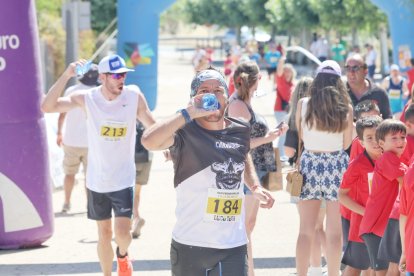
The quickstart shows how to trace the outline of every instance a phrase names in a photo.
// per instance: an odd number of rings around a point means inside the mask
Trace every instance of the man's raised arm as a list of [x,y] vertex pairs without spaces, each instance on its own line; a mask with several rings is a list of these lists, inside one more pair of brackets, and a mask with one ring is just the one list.
[[66,112],[74,108],[82,105],[79,99],[79,95],[75,95],[68,97],[62,97],[65,87],[67,83],[71,78],[76,76],[75,70],[76,64],[83,65],[86,61],[84,60],[71,63],[64,72],[50,89],[42,101],[41,106],[42,111],[46,113],[50,113],[57,112],[61,113]]

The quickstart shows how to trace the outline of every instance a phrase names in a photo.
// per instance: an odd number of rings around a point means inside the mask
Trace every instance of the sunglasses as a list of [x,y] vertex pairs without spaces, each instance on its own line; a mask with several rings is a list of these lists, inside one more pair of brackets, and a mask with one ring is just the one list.
[[122,72],[124,73],[107,73],[108,76],[109,74],[112,78],[113,79],[118,79],[116,80],[123,78],[127,77],[126,76],[126,72]]
[[345,65],[345,70],[348,72],[357,72],[361,69],[365,69],[365,66],[358,65],[352,66],[347,65],[346,67]]

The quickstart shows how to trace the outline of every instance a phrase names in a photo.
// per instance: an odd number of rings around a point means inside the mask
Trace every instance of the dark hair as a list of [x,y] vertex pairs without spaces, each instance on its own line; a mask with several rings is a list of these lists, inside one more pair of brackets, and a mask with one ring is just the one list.
[[413,121],[414,115],[414,104],[412,104],[414,103],[410,104],[408,108],[406,110],[404,114],[405,120],[406,121],[412,122],[411,121],[412,119],[414,124],[414,119]]
[[289,117],[288,121],[289,129],[292,130],[297,131],[296,122],[295,124],[296,116],[297,105],[300,99],[309,95],[309,88],[312,83],[313,79],[310,77],[302,77],[302,78],[296,85],[294,91],[293,90],[290,100],[290,104]]
[[385,140],[385,136],[391,133],[392,134],[403,132],[401,133],[406,134],[406,127],[404,123],[398,120],[392,119],[386,119],[379,125],[376,131],[376,138],[377,142],[380,140],[384,141]]
[[256,62],[254,61],[247,61],[238,65],[234,73],[233,79],[235,87],[237,90],[237,94],[240,99],[244,101],[249,97],[249,91],[251,87],[255,84],[258,79],[260,71]]
[[379,126],[379,124],[383,121],[382,117],[375,115],[371,116],[369,116],[358,119],[356,123],[356,130],[359,140],[363,140],[363,136],[365,129],[371,128],[375,128]]
[[361,114],[364,113],[376,110],[380,115],[380,111],[378,105],[372,100],[364,100],[357,104],[354,109],[354,116],[356,119],[357,120],[361,118]]
[[340,77],[336,75],[327,73],[319,73],[315,78],[310,88],[310,97],[307,110],[305,116],[305,122],[311,129],[315,123],[316,130],[326,131],[334,133],[338,133],[341,132],[347,128],[347,117],[349,110],[350,99],[344,84]]

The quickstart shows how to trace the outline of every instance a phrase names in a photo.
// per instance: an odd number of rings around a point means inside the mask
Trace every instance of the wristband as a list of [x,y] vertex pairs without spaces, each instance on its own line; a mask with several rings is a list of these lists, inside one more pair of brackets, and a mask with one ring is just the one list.
[[192,120],[187,110],[186,109],[182,109],[177,112],[178,113],[179,111],[184,118],[185,120],[185,123],[190,123]]

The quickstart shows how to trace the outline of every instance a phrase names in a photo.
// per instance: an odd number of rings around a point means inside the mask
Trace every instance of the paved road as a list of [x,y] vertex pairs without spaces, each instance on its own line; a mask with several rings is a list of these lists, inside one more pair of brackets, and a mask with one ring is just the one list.
[[[82,181],[79,177],[79,184],[75,187],[73,196],[72,211],[67,215],[59,214],[63,197],[63,190],[53,191],[53,204],[55,215],[55,229],[53,237],[44,243],[42,247],[34,249],[18,250],[0,250],[0,275],[100,275],[100,269],[96,252],[96,244],[97,232],[95,222],[86,219],[86,201]],[[133,240],[130,251],[130,255],[134,260],[134,275],[151,276],[163,276],[170,275],[169,254],[169,246],[171,238],[171,233],[174,223],[175,193],[173,187],[173,172],[171,162],[165,163],[161,152],[155,152],[152,171],[148,186],[143,188],[141,211],[146,220],[146,224],[139,239]],[[298,219],[296,207],[290,203],[288,194],[282,191],[274,193],[276,203],[272,210],[260,210],[253,238],[253,244],[256,272],[256,276],[290,275],[294,273],[294,261],[295,244],[298,228]],[[168,52],[161,52],[159,63],[159,94],[157,107],[154,113],[157,118],[162,118],[171,114],[180,108],[185,106],[189,98],[190,83],[193,73],[190,63],[185,57]],[[253,104],[268,120],[271,126],[276,124],[272,114],[275,93],[268,93],[263,96],[256,98]],[[272,86],[265,76],[262,80],[261,91],[270,91]]]

